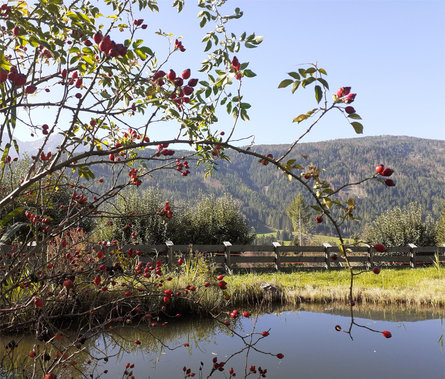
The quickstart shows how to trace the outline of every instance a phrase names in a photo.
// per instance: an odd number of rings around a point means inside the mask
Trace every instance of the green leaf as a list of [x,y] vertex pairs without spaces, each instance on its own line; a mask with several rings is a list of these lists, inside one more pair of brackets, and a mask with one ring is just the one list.
[[82,60],[83,60],[90,65],[94,66],[93,65],[95,64],[91,56],[85,55],[86,56],[82,56]]
[[327,73],[325,69],[321,68],[319,68],[318,71],[323,74],[326,75],[327,75]]
[[324,198],[323,201],[323,206],[324,204],[327,208],[331,208],[332,202],[330,199],[326,198]]
[[89,47],[83,47],[82,49],[82,53],[87,54],[95,54],[95,52]]
[[306,73],[311,74],[315,73],[316,69],[313,67],[309,67],[311,68],[306,69]]
[[294,72],[291,72],[287,74],[289,75],[295,79],[298,80],[300,80],[300,75],[298,73]]
[[34,36],[31,35],[29,38],[29,43],[34,47],[36,47],[40,45],[40,41]]
[[300,114],[299,116],[293,119],[293,122],[295,122],[299,123],[307,119],[308,117],[310,117],[305,114]]
[[297,118],[293,119],[293,122],[297,122],[299,123],[304,120],[312,116],[313,113],[317,111],[318,108],[315,108],[311,110],[304,114],[299,115]]
[[361,118],[358,114],[354,113],[351,114],[350,115],[349,113],[348,118],[354,119],[361,120]]
[[298,71],[302,77],[306,77],[306,70],[301,68],[299,69],[298,70]]
[[313,205],[310,207],[319,212],[322,212],[322,209],[320,207]]
[[241,111],[241,116],[242,120],[247,121],[251,120],[250,119],[248,115],[247,116],[247,111],[243,109]]
[[363,132],[363,125],[361,123],[357,122],[352,122],[351,125],[352,125],[354,129],[357,134],[362,134]]
[[134,41],[132,45],[133,49],[135,49],[140,46],[143,42],[143,40],[141,39],[136,40],[135,43]]
[[259,44],[263,41],[264,37],[262,36],[257,36],[254,38],[254,42],[257,44]]
[[317,79],[325,88],[329,89],[329,87],[328,83],[325,79],[321,78],[317,78]]
[[227,104],[226,109],[228,114],[230,114],[232,109],[232,103],[230,102],[228,103]]
[[316,85],[314,88],[315,92],[315,97],[318,103],[322,100],[323,94],[322,90],[320,86]]
[[293,82],[291,89],[292,93],[294,93],[298,88],[301,82],[300,81],[297,81]]
[[244,71],[244,75],[249,78],[254,77],[257,75],[252,71],[249,69],[247,69]]
[[290,79],[286,79],[284,80],[279,84],[278,88],[284,88],[288,86],[294,82]]
[[147,55],[140,49],[135,49],[134,51],[136,54],[137,55],[143,60],[147,59]]
[[302,83],[302,87],[304,88],[308,85],[312,83],[316,80],[314,77],[310,77],[308,78],[303,80]]

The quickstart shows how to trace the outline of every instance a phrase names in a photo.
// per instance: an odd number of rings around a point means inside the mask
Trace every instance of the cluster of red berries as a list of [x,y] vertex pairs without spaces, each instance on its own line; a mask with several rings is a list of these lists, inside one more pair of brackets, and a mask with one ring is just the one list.
[[191,371],[191,369],[184,366],[183,369],[185,376],[186,377],[194,377],[195,375],[195,373]]
[[[266,377],[267,369],[263,369],[260,367],[258,367],[259,378],[260,377]],[[252,373],[256,374],[257,372],[256,366],[252,365],[249,367],[249,371]]]
[[217,357],[214,357],[212,360],[213,364],[213,368],[216,370],[222,371],[224,370],[225,362],[218,362]]
[[71,73],[71,76],[68,80],[68,71],[65,69],[64,68],[61,72],[61,76],[63,80],[59,83],[64,84],[66,83],[63,81],[67,79],[67,84],[70,85],[75,85],[75,87],[79,89],[82,88],[83,82],[83,80],[81,76],[80,78],[77,71],[75,71]]
[[74,192],[71,198],[72,198],[73,202],[72,201],[71,205],[74,206],[76,202],[81,205],[85,205],[87,203],[88,199],[85,195],[81,194],[76,194],[78,193]]
[[161,208],[157,213],[162,216],[164,216],[168,218],[171,218],[172,216],[172,212],[170,207],[169,202],[165,202],[164,208]]
[[29,219],[32,223],[47,223],[51,221],[50,218],[47,217],[37,216],[34,214],[28,211],[25,211],[25,217]]
[[[161,70],[158,71],[153,75],[152,80],[155,84],[161,87],[165,84],[165,78],[171,82],[174,85],[175,89],[171,94],[170,92],[169,98],[175,102],[179,109],[181,109],[183,103],[190,103],[190,96],[194,92],[194,88],[198,83],[198,79],[195,78],[189,79],[191,75],[191,69],[186,69],[182,72],[181,77],[177,76],[176,72],[171,69],[167,74]],[[185,86],[184,84],[185,80],[189,80]]]
[[[240,315],[239,311],[235,309],[236,310],[234,310],[230,313],[230,317],[232,318],[236,318],[240,316]],[[252,315],[248,312],[247,311],[243,312],[242,316],[248,318]]]
[[[147,278],[151,277],[151,272],[155,270],[155,279],[156,279],[161,276],[162,276],[162,262],[161,260],[157,260],[156,265],[155,267],[152,262],[149,262],[145,264],[144,262],[139,262],[136,268],[136,273],[141,274],[142,274],[142,268],[144,273],[143,276]],[[136,255],[140,255],[140,253],[141,252],[135,252],[139,254]],[[162,283],[164,281],[161,281],[161,285]],[[166,280],[170,280],[172,279],[168,279]]]
[[235,73],[235,78],[239,80],[241,79],[242,75],[241,70],[240,72],[241,67],[240,63],[236,56],[234,56],[231,63],[231,66]]
[[131,181],[133,185],[139,186],[143,183],[142,182],[139,178],[137,174],[138,170],[139,169],[132,168],[131,170],[130,168],[129,174]]
[[37,297],[33,299],[33,302],[36,307],[43,307],[43,300],[40,298]]
[[[355,99],[356,95],[355,93],[350,93],[351,87],[342,87],[340,88],[339,88],[336,95],[338,99],[339,99],[344,103],[348,104],[352,103]],[[350,112],[353,113],[356,111],[354,109],[354,112]]]
[[11,161],[15,161],[14,162],[18,161],[18,157],[16,157],[12,159],[11,156],[8,155],[5,159],[5,163],[10,163]]
[[163,299],[164,303],[169,303],[171,300],[173,295],[173,291],[170,289],[168,289],[164,291],[164,295],[165,295]]
[[165,156],[173,156],[175,152],[175,151],[168,149],[167,149],[169,145],[168,143],[163,143],[165,144],[160,144],[157,146],[157,150],[155,154],[158,157],[162,155]]
[[[385,168],[383,164],[381,164],[376,167],[376,173],[384,177],[390,177],[393,173],[394,172],[393,170],[389,168]],[[395,186],[395,182],[391,179],[385,179],[384,182],[387,186]]]
[[40,159],[43,161],[51,160],[50,159],[52,155],[51,152],[48,152],[46,155],[43,151],[40,155]]
[[222,146],[220,144],[216,144],[214,148],[213,148],[211,152],[212,156],[219,156],[222,149]]
[[182,43],[182,42],[177,39],[175,41],[175,49],[177,49],[181,51],[181,52],[185,52],[186,49],[184,47]]
[[[181,162],[181,160],[180,159],[176,159],[176,170],[180,172],[182,176],[187,176],[190,172],[189,170],[188,161],[185,160]],[[183,171],[185,167],[185,169],[187,170]]]
[[227,288],[227,283],[223,280],[217,279],[219,280],[217,284],[221,290],[226,290]]
[[[260,163],[265,166],[269,164],[269,161],[266,159],[263,158],[259,160],[259,164]],[[272,159],[273,159],[273,155],[271,154],[267,154],[267,158]]]
[[[104,37],[100,31],[99,31],[93,35],[93,40],[98,46],[99,50],[107,55],[112,57],[125,56],[127,53],[127,48],[122,44],[117,44],[113,41],[111,39],[108,35]],[[87,47],[92,45],[91,41],[87,40],[83,42]]]
[[14,86],[21,87],[25,85],[26,83],[26,75],[18,72],[16,67],[12,67],[11,66],[9,74],[5,71],[0,69],[0,83],[4,82],[8,79]]
[[136,19],[138,20],[134,20],[133,23],[136,26],[141,26],[141,28],[145,30],[147,28],[147,24],[143,24],[144,20],[142,19]]
[[12,7],[7,5],[8,4],[2,4],[0,8],[0,16],[4,16],[5,17],[9,16],[10,10],[11,12]]

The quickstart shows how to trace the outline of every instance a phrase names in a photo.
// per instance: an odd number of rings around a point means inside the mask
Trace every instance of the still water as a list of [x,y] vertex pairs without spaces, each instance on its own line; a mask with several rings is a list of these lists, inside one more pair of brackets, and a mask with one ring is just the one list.
[[[228,371],[232,366],[238,377],[245,377],[251,365],[267,369],[267,378],[407,378],[438,379],[445,378],[445,350],[442,345],[445,328],[443,315],[395,311],[356,313],[355,321],[371,329],[392,331],[392,338],[384,338],[381,333],[375,333],[357,326],[352,329],[352,340],[348,334],[336,331],[334,326],[339,325],[347,329],[351,320],[347,311],[325,310],[317,313],[312,309],[278,311],[240,319],[236,322],[236,332],[244,336],[252,332],[255,326],[255,332],[269,331],[270,335],[254,346],[266,354],[251,349],[234,356],[226,365],[226,371],[213,373],[212,378],[229,378]],[[240,337],[233,334],[223,325],[204,319],[191,319],[186,321],[169,323],[167,327],[151,327],[149,323],[133,327],[117,328],[90,339],[87,344],[90,354],[97,356],[109,355],[108,363],[101,360],[94,370],[94,377],[111,378],[122,378],[127,363],[134,364],[133,374],[137,379],[184,378],[183,367],[189,368],[199,377],[207,377],[213,364],[212,360],[215,356],[219,362],[245,347]],[[78,362],[77,369],[71,372],[72,377],[83,377],[79,372],[91,372],[93,368],[87,364],[85,356],[84,362]],[[24,350],[32,348],[32,339],[22,339],[22,344],[30,344]],[[283,359],[277,359],[276,353],[285,354]],[[135,345],[134,340],[141,340],[141,345]],[[156,337],[163,341],[164,345],[157,341]],[[1,338],[2,346],[6,339]],[[258,377],[258,373],[249,377]]]

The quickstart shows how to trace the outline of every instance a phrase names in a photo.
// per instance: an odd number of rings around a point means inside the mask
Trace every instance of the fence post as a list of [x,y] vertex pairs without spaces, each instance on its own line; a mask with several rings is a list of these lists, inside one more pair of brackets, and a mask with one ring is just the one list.
[[173,266],[173,248],[174,244],[171,240],[165,242],[165,243],[167,247],[167,260],[168,266],[171,270]]
[[372,267],[373,267],[373,257],[374,253],[373,249],[369,244],[365,244],[365,245],[367,249],[367,261],[368,269]]
[[225,247],[225,271],[227,272],[231,267],[231,258],[230,247],[233,245],[228,241],[223,241],[223,243]]
[[408,245],[410,249],[410,253],[409,251],[410,257],[410,266],[411,268],[415,268],[416,266],[416,256],[417,246],[414,244],[410,244],[412,243],[408,244]]
[[332,246],[328,243],[323,243],[324,248],[325,260],[326,269],[330,270],[330,256],[329,251],[330,253],[330,249]]
[[272,242],[274,248],[275,260],[275,267],[276,271],[280,271],[280,258],[279,247],[282,245],[278,242]]

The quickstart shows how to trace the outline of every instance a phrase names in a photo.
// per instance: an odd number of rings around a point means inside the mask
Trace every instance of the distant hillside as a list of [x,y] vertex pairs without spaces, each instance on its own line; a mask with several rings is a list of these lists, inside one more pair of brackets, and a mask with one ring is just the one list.
[[[445,198],[445,141],[396,136],[378,136],[300,144],[291,158],[295,158],[301,165],[306,166],[310,163],[326,170],[321,175],[336,187],[347,182],[353,182],[375,173],[375,166],[380,163],[395,170],[393,177],[397,186],[390,188],[374,181],[350,189],[344,196],[356,198],[358,209],[355,214],[362,222],[351,222],[345,225],[346,234],[350,236],[359,232],[363,224],[374,219],[377,215],[394,206],[403,206],[414,201],[421,203],[427,211],[437,217],[440,211],[441,203]],[[302,188],[296,183],[289,183],[282,173],[272,166],[262,166],[255,158],[230,152],[231,162],[220,161],[217,169],[209,179],[205,179],[204,167],[191,167],[189,176],[183,177],[173,170],[156,174],[141,186],[141,190],[147,186],[157,186],[166,199],[178,204],[183,200],[195,199],[198,193],[222,195],[227,192],[240,202],[243,212],[257,232],[266,232],[275,229],[291,230],[291,224],[284,210]],[[256,151],[264,153],[272,153],[276,158],[285,151],[287,145],[259,145],[252,148]],[[326,222],[317,226],[313,233],[332,234],[333,230]],[[95,167],[96,177],[109,178],[106,167]],[[309,204],[313,202],[303,192]],[[306,161],[301,155],[307,155]]]
[[[346,234],[351,236],[359,232],[363,224],[373,219],[385,210],[395,206],[403,206],[414,201],[421,203],[427,211],[437,217],[440,211],[441,203],[445,198],[445,141],[393,136],[379,136],[300,144],[291,158],[295,158],[303,166],[313,162],[317,167],[327,169],[321,175],[335,186],[348,182],[352,182],[373,174],[377,164],[382,163],[395,170],[393,177],[397,184],[392,189],[374,181],[351,189],[343,194],[347,197],[351,196],[357,199],[358,209],[355,213],[362,223],[352,222],[345,225]],[[179,203],[183,200],[195,199],[198,193],[222,195],[227,192],[240,202],[243,212],[257,232],[264,232],[276,229],[292,230],[291,224],[284,210],[300,190],[304,190],[295,183],[289,183],[282,173],[270,165],[262,167],[255,158],[239,154],[230,153],[231,162],[221,161],[211,177],[204,179],[204,167],[192,167],[190,176],[182,177],[175,171],[163,172],[144,183],[141,189],[148,185],[159,187],[165,198]],[[276,157],[285,151],[287,145],[259,145],[254,147],[255,151],[272,154]],[[314,232],[328,234],[334,231],[325,223],[316,227]],[[106,178],[106,172],[96,172]],[[307,155],[306,161],[301,155]],[[308,196],[308,203],[312,204]]]

